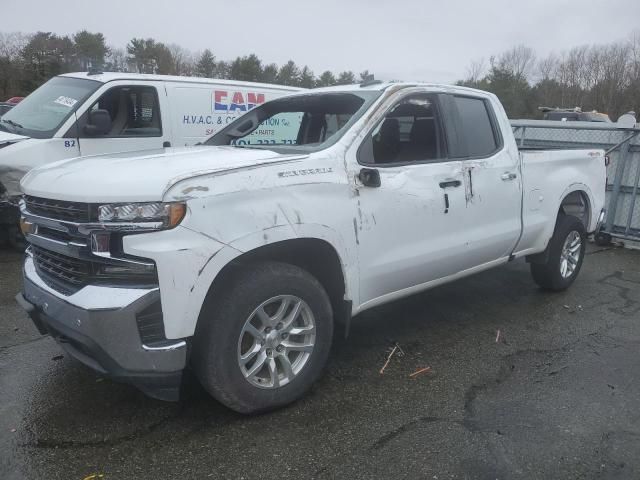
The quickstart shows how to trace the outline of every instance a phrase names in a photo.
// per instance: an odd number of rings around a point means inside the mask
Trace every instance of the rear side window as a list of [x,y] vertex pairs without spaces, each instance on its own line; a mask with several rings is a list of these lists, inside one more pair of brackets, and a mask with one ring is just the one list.
[[467,152],[469,157],[482,157],[490,155],[498,149],[499,142],[497,136],[496,130],[486,101],[479,98],[456,96],[455,101],[461,123],[462,130],[467,146]]

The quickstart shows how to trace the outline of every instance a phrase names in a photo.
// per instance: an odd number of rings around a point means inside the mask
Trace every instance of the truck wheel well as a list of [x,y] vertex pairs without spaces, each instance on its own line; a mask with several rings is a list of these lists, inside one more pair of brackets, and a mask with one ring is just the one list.
[[310,238],[303,238],[282,241],[259,247],[237,257],[224,267],[216,277],[208,292],[207,299],[212,298],[222,286],[233,280],[234,273],[240,268],[245,268],[253,263],[258,263],[262,261],[277,261],[295,265],[307,271],[312,275],[322,284],[330,298],[335,318],[343,321],[343,316],[350,315],[350,303],[345,300],[346,287],[341,262],[336,250],[327,241]]
[[581,220],[586,230],[588,230],[591,216],[589,200],[588,196],[585,191],[577,190],[568,194],[561,202],[559,213],[562,213],[574,216]]

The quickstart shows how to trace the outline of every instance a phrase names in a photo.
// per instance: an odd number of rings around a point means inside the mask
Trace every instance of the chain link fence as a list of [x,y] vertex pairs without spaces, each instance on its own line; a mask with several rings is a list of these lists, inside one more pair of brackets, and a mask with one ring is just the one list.
[[613,237],[640,242],[640,128],[622,128],[614,123],[541,121],[537,120],[515,120],[511,122],[516,140],[521,148],[536,149],[604,149],[611,159],[607,168],[606,205],[607,212],[603,231]]

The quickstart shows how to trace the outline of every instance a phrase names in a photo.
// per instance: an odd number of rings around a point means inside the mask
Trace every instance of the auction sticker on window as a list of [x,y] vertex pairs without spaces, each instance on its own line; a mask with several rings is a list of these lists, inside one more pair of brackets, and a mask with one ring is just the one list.
[[70,97],[64,96],[60,96],[53,102],[62,105],[69,108],[73,107],[77,102],[77,100]]

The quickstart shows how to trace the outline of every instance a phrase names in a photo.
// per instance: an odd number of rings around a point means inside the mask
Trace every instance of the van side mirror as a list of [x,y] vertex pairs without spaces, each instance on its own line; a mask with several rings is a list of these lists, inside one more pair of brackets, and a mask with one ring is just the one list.
[[89,112],[88,121],[84,128],[84,132],[89,136],[100,136],[108,134],[111,130],[112,124],[110,115],[108,111],[103,109],[98,109]]

